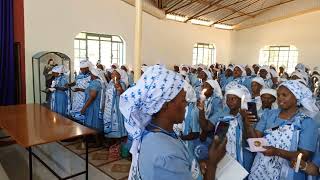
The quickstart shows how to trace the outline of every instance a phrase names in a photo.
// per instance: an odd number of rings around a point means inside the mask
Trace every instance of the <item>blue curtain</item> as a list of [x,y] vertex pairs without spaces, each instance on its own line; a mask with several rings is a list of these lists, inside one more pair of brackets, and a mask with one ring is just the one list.
[[17,103],[17,95],[16,97],[17,88],[15,79],[16,79],[15,67],[14,50],[14,42],[13,9],[13,0],[0,0],[0,105],[11,105]]

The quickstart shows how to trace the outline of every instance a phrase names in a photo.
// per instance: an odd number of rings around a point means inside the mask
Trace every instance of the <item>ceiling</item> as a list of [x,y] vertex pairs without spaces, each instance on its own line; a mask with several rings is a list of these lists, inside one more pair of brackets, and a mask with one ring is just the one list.
[[[308,12],[312,10],[320,10],[320,5],[319,0],[153,0],[153,4],[158,8],[168,14],[176,15],[186,17],[185,23],[193,19],[203,20],[206,21],[210,21],[212,26],[216,24],[223,24],[240,27],[238,26],[244,23],[248,27],[248,23],[244,22],[253,22],[257,24],[259,19],[264,22],[271,21],[276,18],[278,19],[282,17],[294,16],[295,14],[303,12]],[[274,11],[274,13],[270,13],[270,11]]]

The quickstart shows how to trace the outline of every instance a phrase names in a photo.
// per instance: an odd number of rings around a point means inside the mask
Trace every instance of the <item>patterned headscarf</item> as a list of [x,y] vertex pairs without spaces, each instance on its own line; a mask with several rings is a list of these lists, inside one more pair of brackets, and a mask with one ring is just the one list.
[[295,67],[296,70],[299,70],[305,72],[306,69],[304,64],[300,63],[298,63]]
[[125,118],[125,127],[130,136],[134,138],[133,143],[130,151],[133,155],[132,168],[137,165],[137,162],[139,154],[138,151],[140,147],[141,141],[141,136],[145,128],[150,122],[152,118],[152,115],[160,111],[165,102],[169,102],[177,96],[180,91],[184,88],[185,81],[181,75],[165,68],[159,65],[155,65],[148,68],[140,78],[135,86],[130,88],[123,93],[120,97],[120,102],[119,107],[121,112]]
[[297,100],[298,105],[301,105],[312,114],[316,114],[319,110],[316,105],[315,103],[315,99],[312,97],[312,93],[309,88],[304,85],[298,81],[296,80],[289,80],[282,83],[281,83],[279,87],[283,86],[290,90],[293,93]]

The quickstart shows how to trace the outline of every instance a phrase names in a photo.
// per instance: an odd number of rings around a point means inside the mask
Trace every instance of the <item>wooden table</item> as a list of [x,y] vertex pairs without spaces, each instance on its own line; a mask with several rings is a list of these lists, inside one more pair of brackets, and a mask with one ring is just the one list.
[[59,179],[67,179],[84,174],[86,175],[86,179],[88,180],[88,146],[86,140],[86,166],[85,171],[66,177],[62,178],[35,154],[32,151],[32,147],[38,145],[64,140],[77,137],[91,135],[97,132],[70,120],[38,104],[22,104],[24,105],[4,106],[0,106],[0,127],[6,131],[18,144],[28,149],[29,155],[29,175],[32,180],[32,155],[37,159],[49,170]]

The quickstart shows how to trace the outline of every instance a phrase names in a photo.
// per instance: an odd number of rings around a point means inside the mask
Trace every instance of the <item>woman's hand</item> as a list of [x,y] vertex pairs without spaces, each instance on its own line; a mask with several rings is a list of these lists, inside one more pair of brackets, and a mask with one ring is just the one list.
[[202,101],[198,101],[197,104],[198,109],[202,111],[204,110],[204,102]]
[[83,109],[82,108],[80,112],[83,116],[83,113],[84,115],[86,110],[84,108]]
[[209,149],[209,154],[208,152],[209,158],[208,163],[213,166],[217,166],[217,165],[222,159],[225,156],[226,150],[227,139],[225,137],[222,141],[218,140],[219,139],[215,137],[215,138]]
[[[300,165],[299,169],[305,169],[306,167],[306,161],[305,161],[302,159],[301,158]],[[296,158],[292,160],[291,159],[290,167],[294,169],[295,169],[296,165],[297,158],[296,160]]]
[[245,124],[248,125],[252,125],[257,122],[257,117],[250,112],[251,111],[243,110],[244,109],[240,110],[240,113],[243,119]]
[[262,147],[266,149],[266,151],[261,152],[266,156],[277,156],[277,148],[276,148],[272,146],[266,146]]

